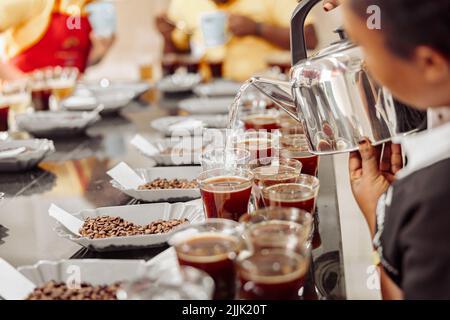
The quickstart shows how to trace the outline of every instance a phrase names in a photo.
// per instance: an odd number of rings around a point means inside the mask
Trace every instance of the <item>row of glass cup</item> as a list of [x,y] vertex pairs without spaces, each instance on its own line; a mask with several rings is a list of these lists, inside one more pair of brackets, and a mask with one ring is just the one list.
[[145,271],[145,277],[125,285],[118,297],[124,299],[202,299],[287,300],[301,299],[303,289],[310,262],[311,235],[313,218],[307,211],[291,208],[268,208],[241,217],[240,223],[226,219],[208,219],[205,223],[188,225],[178,230],[171,238],[169,242],[175,248],[180,268],[166,269],[155,267]]
[[[224,148],[208,150],[202,154],[201,163],[204,170],[197,179],[201,191],[204,208],[208,218],[205,223],[185,226],[172,236],[170,242],[175,248],[181,269],[171,272],[167,270],[153,270],[153,275],[133,283],[123,291],[124,297],[134,299],[174,298],[179,299],[209,298],[220,299],[300,299],[310,262],[310,251],[313,247],[314,215],[320,183],[315,175],[301,174],[303,166],[299,160],[279,157],[275,150],[275,139],[288,139],[289,143],[281,143],[281,146],[298,145],[305,144],[301,136],[291,136],[287,134],[277,137],[269,133],[259,131],[246,133],[236,136],[231,149]],[[160,284],[169,278],[170,285]],[[260,210],[253,211],[252,206]]]
[[78,78],[78,69],[70,67],[50,67],[45,69],[32,72],[22,79],[11,81],[6,81],[0,82],[0,135],[6,136],[8,131],[16,131],[15,116],[19,114],[27,112],[32,105],[34,110],[38,111],[55,110],[59,110],[60,101],[72,95]]

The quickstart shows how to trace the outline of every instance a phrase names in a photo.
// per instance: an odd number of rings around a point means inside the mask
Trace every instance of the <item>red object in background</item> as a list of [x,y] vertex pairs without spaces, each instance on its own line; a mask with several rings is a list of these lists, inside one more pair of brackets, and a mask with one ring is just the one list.
[[0,106],[0,132],[4,132],[8,131],[9,127],[8,128],[8,124],[9,106]]
[[26,73],[39,69],[58,66],[65,67],[74,67],[78,68],[80,72],[84,72],[87,66],[88,59],[92,44],[90,38],[92,28],[87,16],[72,17],[62,13],[54,12],[51,17],[49,25],[46,32],[38,42],[9,60],[10,63]]

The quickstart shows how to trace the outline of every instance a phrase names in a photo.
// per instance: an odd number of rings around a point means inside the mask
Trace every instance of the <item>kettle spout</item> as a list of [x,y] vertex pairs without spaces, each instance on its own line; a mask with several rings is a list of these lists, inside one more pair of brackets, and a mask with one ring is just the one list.
[[254,77],[250,79],[250,83],[260,92],[271,100],[282,110],[295,120],[301,123],[301,120],[298,116],[298,112],[291,91],[291,85],[289,82],[277,80],[267,79],[258,77]]

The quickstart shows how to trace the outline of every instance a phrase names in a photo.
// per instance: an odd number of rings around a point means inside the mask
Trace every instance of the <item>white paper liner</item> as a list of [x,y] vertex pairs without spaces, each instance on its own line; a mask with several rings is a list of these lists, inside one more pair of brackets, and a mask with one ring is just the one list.
[[30,169],[35,167],[48,155],[54,152],[55,148],[53,142],[49,140],[45,139],[33,139],[29,140],[20,140],[1,142],[1,149],[17,148],[22,147],[28,148],[34,150],[21,153],[13,157],[0,158],[0,172],[17,171],[22,171]]
[[[82,211],[72,215],[84,221],[88,217],[106,216],[120,217],[128,221],[141,225],[145,225],[157,220],[161,220],[181,219],[186,218],[191,223],[203,222],[205,218],[202,206],[182,203],[168,204],[170,203],[157,203],[153,204],[148,204],[128,206],[110,207]],[[105,251],[124,250],[130,248],[141,248],[162,245],[168,240],[175,229],[168,233],[151,235],[140,235],[124,237],[117,237],[101,239],[89,239],[84,237],[76,236],[61,224],[58,221],[54,231],[61,237],[72,241],[84,247],[99,251]]]
[[[133,170],[128,167],[128,169],[121,164],[118,165],[118,166],[108,172],[108,174],[115,179],[111,181],[112,186],[132,197],[136,199],[148,202],[170,202],[183,201],[200,198],[200,192],[199,188],[185,189],[144,190],[139,190],[138,187],[143,184],[158,179],[185,179],[189,181],[195,180],[200,175],[201,171],[201,167],[175,167],[171,168],[159,167]],[[128,171],[130,170],[138,176],[131,179],[129,178],[134,176]]]

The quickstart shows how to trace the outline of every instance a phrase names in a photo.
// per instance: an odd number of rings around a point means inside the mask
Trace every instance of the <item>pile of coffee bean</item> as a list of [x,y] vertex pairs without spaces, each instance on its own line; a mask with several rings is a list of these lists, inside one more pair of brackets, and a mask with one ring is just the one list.
[[174,219],[169,221],[163,220],[158,220],[153,222],[148,225],[145,231],[146,234],[153,234],[166,233],[170,231],[172,229],[182,224],[190,222],[186,219]]
[[94,286],[87,283],[83,283],[77,288],[71,288],[64,283],[60,283],[53,281],[51,281],[35,289],[27,298],[27,300],[117,300],[116,294],[120,287],[121,283],[115,283],[111,285],[102,285]]
[[186,219],[159,220],[143,226],[129,222],[120,217],[100,216],[93,218],[87,218],[79,231],[82,236],[91,239],[97,239],[115,237],[156,234],[162,233],[166,233],[177,226],[190,222]]
[[173,189],[192,189],[197,188],[197,184],[195,180],[190,181],[186,179],[173,179],[171,180],[158,178],[154,180],[139,187],[139,190],[150,190]]

